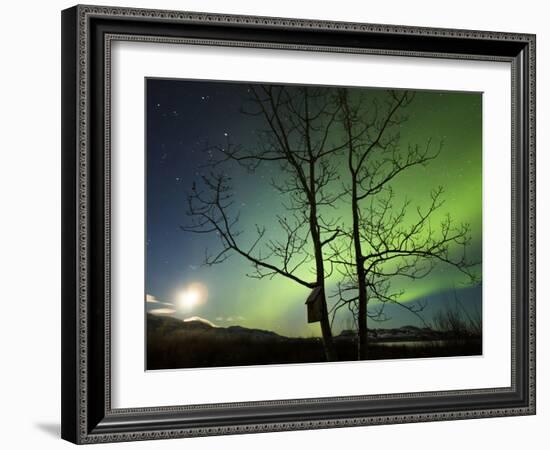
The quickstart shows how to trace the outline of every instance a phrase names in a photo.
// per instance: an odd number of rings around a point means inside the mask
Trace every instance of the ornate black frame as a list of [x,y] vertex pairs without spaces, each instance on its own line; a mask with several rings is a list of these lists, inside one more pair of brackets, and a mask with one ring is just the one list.
[[[76,444],[241,433],[534,414],[535,410],[535,35],[289,19],[89,6],[76,6],[62,12],[62,362],[62,437]],[[446,58],[509,61],[512,66],[512,295],[512,385],[504,388],[289,400],[224,404],[125,409],[112,409],[110,399],[110,205],[109,200],[110,178],[109,104],[110,94],[110,43],[114,40],[131,40],[343,52]]]

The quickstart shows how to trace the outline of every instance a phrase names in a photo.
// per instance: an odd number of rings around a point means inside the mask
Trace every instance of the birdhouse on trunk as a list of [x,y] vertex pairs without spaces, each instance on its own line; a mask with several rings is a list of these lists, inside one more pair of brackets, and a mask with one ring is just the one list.
[[305,303],[307,306],[307,319],[308,323],[312,323],[321,321],[322,311],[322,306],[323,288],[320,286],[314,288],[308,297]]

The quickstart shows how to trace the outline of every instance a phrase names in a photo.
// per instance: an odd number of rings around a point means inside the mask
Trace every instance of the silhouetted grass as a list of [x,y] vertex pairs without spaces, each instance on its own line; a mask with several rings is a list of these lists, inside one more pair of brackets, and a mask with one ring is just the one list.
[[322,343],[317,339],[297,339],[265,341],[256,341],[241,337],[224,337],[208,335],[208,332],[186,331],[168,335],[148,334],[147,357],[147,369],[233,366],[252,365],[317,362],[324,361]]
[[443,341],[426,341],[414,346],[408,345],[395,345],[389,346],[377,343],[372,343],[369,347],[369,355],[368,359],[372,360],[389,359],[420,358],[482,355],[482,342],[480,337],[475,338],[462,339]]

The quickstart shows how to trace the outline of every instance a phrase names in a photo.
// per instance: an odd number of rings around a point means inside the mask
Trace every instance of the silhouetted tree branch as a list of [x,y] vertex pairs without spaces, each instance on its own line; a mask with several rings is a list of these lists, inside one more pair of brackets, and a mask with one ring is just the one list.
[[[234,162],[254,173],[263,164],[278,164],[279,171],[270,183],[280,196],[289,216],[277,218],[279,228],[283,230],[286,237],[283,241],[268,240],[265,228],[256,228],[257,237],[250,248],[244,248],[238,240],[239,232],[234,230],[239,217],[230,218],[230,211],[233,207],[231,188],[223,176],[213,174],[203,180],[206,190],[212,193],[208,196],[204,192],[192,191],[189,200],[189,213],[196,222],[183,228],[188,231],[201,232],[213,232],[219,235],[223,247],[219,253],[206,259],[207,264],[217,263],[225,261],[230,252],[239,254],[250,262],[256,271],[250,275],[259,278],[277,276],[282,276],[309,288],[321,287],[321,328],[327,360],[336,360],[325,293],[325,279],[333,273],[333,263],[325,261],[324,249],[336,240],[340,232],[337,219],[330,221],[322,219],[321,208],[331,208],[345,194],[334,189],[334,184],[340,178],[332,156],[343,151],[348,143],[337,139],[336,127],[341,105],[322,88],[263,85],[250,86],[251,99],[243,113],[262,118],[266,128],[260,131],[257,146],[251,149],[235,144],[228,138],[224,146],[214,146],[208,149],[217,153],[211,164],[214,169]],[[311,262],[315,263],[314,280],[305,280],[298,269]]]
[[[414,207],[415,214],[410,214],[411,200],[405,200],[399,207],[392,189],[392,181],[409,168],[426,165],[441,153],[442,143],[434,149],[430,138],[423,147],[408,144],[404,150],[400,144],[399,126],[407,119],[403,113],[415,97],[406,91],[389,91],[383,108],[376,103],[367,106],[364,98],[350,99],[348,91],[343,89],[339,91],[340,119],[346,134],[349,182],[343,187],[350,204],[352,223],[350,229],[340,233],[344,240],[331,244],[332,252],[330,260],[337,265],[345,281],[341,282],[336,303],[332,310],[333,317],[343,305],[347,305],[357,320],[358,338],[358,359],[367,359],[367,318],[385,320],[384,306],[389,303],[398,305],[416,316],[425,324],[421,313],[426,305],[421,303],[408,304],[401,301],[402,291],[391,292],[391,283],[400,277],[415,279],[424,278],[431,273],[438,262],[452,266],[474,280],[472,269],[478,262],[468,260],[466,250],[471,241],[469,225],[465,224],[455,225],[448,214],[434,229],[431,221],[443,205],[443,187],[432,190],[430,205],[426,208]],[[368,309],[369,302],[377,304],[377,310]],[[364,124],[368,124],[366,133]]]
[[[282,241],[269,240],[266,246],[268,251],[263,253],[256,249],[264,238],[266,231],[264,227],[255,226],[256,236],[250,246],[244,247],[238,239],[243,232],[235,229],[239,219],[239,213],[230,218],[230,211],[234,205],[232,188],[229,184],[230,178],[219,173],[201,177],[206,188],[199,191],[195,185],[188,197],[188,214],[191,219],[191,223],[180,228],[185,231],[197,233],[215,233],[219,236],[222,247],[216,254],[205,254],[205,264],[213,265],[225,262],[233,251],[250,261],[255,271],[251,276],[257,278],[271,277],[275,275],[281,275],[309,288],[315,287],[315,282],[305,280],[294,273],[311,258],[304,250],[306,238],[300,235],[304,220],[295,216],[295,223],[290,223],[288,219],[279,217],[278,221],[286,234],[286,239]],[[273,259],[279,260],[279,264],[271,263]],[[300,259],[296,261],[296,255],[302,255]]]

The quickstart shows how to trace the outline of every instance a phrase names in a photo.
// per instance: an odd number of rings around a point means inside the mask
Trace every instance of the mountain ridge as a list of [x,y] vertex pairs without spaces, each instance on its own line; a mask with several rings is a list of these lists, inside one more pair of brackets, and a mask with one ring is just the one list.
[[[227,336],[240,337],[258,340],[291,340],[320,339],[320,337],[293,337],[281,335],[273,331],[254,328],[249,328],[238,325],[223,327],[212,325],[208,320],[200,318],[193,320],[184,320],[168,316],[160,316],[147,313],[147,332],[160,332],[164,334],[189,331],[200,332],[209,332],[220,337]],[[371,328],[368,332],[368,337],[371,342],[427,341],[452,339],[454,337],[451,332],[435,330],[428,327],[421,328],[413,325],[406,325],[401,327],[391,329],[385,328]],[[333,336],[338,340],[343,339],[352,340],[356,338],[356,332],[352,330],[342,330],[340,334]]]

